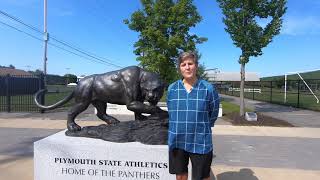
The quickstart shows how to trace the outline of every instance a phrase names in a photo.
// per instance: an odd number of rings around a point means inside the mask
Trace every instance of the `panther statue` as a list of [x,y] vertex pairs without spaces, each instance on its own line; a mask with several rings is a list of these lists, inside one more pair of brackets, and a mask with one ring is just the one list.
[[[73,98],[75,99],[75,104],[70,109],[68,113],[67,124],[68,131],[80,131],[81,127],[75,123],[76,116],[85,110],[91,103],[97,110],[97,117],[109,124],[114,124],[120,122],[112,116],[106,114],[107,103],[126,105],[127,109],[133,111],[135,114],[135,120],[143,120],[145,117],[140,113],[154,114],[163,112],[157,105],[164,92],[165,84],[160,79],[158,74],[148,72],[137,66],[130,66],[119,70],[100,74],[96,74],[86,77],[79,81],[73,92],[63,99],[52,105],[46,106],[39,103],[39,96],[47,90],[41,90],[36,93],[34,99],[37,106],[44,110],[48,110],[56,108],[64,104]],[[144,101],[148,101],[149,105],[144,103]]]

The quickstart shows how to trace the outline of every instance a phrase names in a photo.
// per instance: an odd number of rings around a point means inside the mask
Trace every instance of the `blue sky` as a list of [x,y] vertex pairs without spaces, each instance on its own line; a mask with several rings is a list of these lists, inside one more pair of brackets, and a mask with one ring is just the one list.
[[[139,0],[48,0],[48,31],[51,36],[74,45],[86,51],[91,52],[121,67],[138,64],[136,57],[133,53],[133,45],[138,39],[138,33],[130,30],[123,22],[124,19],[129,18],[132,13],[142,7]],[[283,27],[280,34],[274,38],[273,42],[263,49],[263,55],[256,58],[251,58],[246,67],[246,71],[257,72],[260,76],[281,75],[287,72],[320,69],[320,0],[288,0],[287,6],[288,10],[284,17]],[[195,0],[194,2],[203,19],[196,27],[191,29],[190,32],[208,38],[208,41],[197,46],[202,56],[200,62],[205,64],[206,68],[216,68],[224,72],[239,72],[240,66],[237,61],[241,51],[234,46],[229,34],[224,31],[221,12],[216,1],[212,0]],[[28,70],[43,69],[43,42],[39,41],[0,23],[0,65],[6,65],[13,64],[16,68]],[[67,73],[71,73],[76,75],[101,73],[119,69],[117,66],[96,63],[48,45],[48,60],[47,73],[63,75]],[[0,0],[0,10],[18,18],[24,22],[43,31],[43,0]],[[1,15],[0,21],[16,27],[41,39],[42,35],[27,28]],[[51,42],[65,48],[50,39]]]

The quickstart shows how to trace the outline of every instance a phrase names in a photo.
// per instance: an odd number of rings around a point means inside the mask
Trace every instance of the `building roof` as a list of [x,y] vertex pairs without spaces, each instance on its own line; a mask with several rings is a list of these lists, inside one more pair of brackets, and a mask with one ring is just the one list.
[[[206,71],[208,80],[211,81],[241,81],[240,72],[218,72],[212,71],[208,70],[210,71]],[[255,72],[246,72],[245,75],[245,81],[260,81],[260,79],[257,73]]]
[[23,70],[18,69],[6,68],[0,67],[0,76],[6,76],[8,74],[12,76],[32,76],[32,74]]

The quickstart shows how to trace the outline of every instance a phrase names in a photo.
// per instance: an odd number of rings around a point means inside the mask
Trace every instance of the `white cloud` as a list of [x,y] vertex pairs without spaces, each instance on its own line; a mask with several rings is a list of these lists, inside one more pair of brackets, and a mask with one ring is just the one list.
[[300,17],[288,16],[289,17],[285,17],[283,22],[283,26],[281,30],[281,34],[290,35],[294,35],[292,36],[299,35],[318,34],[320,34],[320,18],[319,18],[315,16]]

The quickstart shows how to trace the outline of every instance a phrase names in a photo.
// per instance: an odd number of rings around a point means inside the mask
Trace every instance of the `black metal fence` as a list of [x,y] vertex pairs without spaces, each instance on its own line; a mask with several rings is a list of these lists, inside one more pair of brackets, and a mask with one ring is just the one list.
[[[27,76],[26,75],[20,76],[7,75],[5,76],[0,76],[0,112],[6,112],[29,111],[41,111],[35,104],[33,100],[33,95],[40,89],[44,89],[44,81],[43,76],[38,77],[33,75]],[[44,103],[44,95],[40,99],[41,103]]]
[[[249,82],[245,82],[245,97],[250,99],[285,105],[302,108],[320,111],[320,103],[318,103],[314,95],[318,98],[320,98],[320,79],[314,79],[305,81],[308,85],[314,94],[312,93],[302,80],[287,80],[286,93],[285,92],[285,81],[269,81]],[[5,76],[0,76],[0,112],[19,112],[41,111],[35,104],[33,99],[34,94],[40,89],[44,89],[44,80],[43,76],[38,77],[36,76],[12,76],[9,75]],[[42,104],[52,104],[60,100],[70,93],[75,88],[62,85],[47,85],[48,93],[39,99]],[[215,83],[219,93],[235,96],[240,96],[240,82],[219,81]],[[73,104],[73,100],[63,106],[63,107],[67,107]]]
[[[318,103],[316,97],[320,99],[320,79],[309,79],[304,81],[308,84],[309,88],[308,88],[302,80],[287,80],[286,91],[285,90],[285,81],[267,81],[249,82],[245,82],[245,98],[273,103],[302,108],[320,111],[320,103]],[[240,96],[240,82],[219,81],[215,83],[217,88],[220,93],[233,96]],[[308,89],[310,88],[312,92]]]

